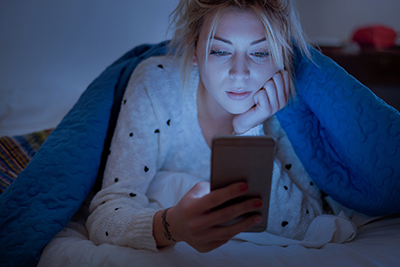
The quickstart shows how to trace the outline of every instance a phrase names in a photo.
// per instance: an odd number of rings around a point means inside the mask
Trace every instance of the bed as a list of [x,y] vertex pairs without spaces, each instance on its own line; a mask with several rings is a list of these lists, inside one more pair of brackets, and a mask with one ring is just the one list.
[[[334,212],[320,217],[303,241],[298,241],[282,238],[264,233],[260,235],[240,234],[225,245],[209,253],[199,253],[184,243],[179,243],[172,249],[157,253],[104,244],[97,247],[88,239],[85,224],[88,203],[101,184],[102,175],[125,86],[134,68],[145,58],[165,54],[166,42],[155,45],[142,45],[131,50],[106,69],[87,89],[75,105],[56,128],[45,132],[41,142],[31,149],[28,136],[3,137],[9,144],[14,142],[14,151],[27,151],[19,153],[4,153],[2,164],[4,191],[0,196],[0,266],[130,266],[250,266],[317,266],[321,265],[332,266],[398,266],[400,258],[400,163],[400,116],[398,111],[386,104],[332,61],[312,48],[315,64],[297,54],[295,65],[298,89],[296,101],[276,115],[287,132],[296,152],[315,183],[328,195],[327,200]],[[7,166],[14,164],[19,156],[27,163],[6,173]],[[3,151],[9,149],[3,145]],[[366,192],[371,197],[365,198]]]

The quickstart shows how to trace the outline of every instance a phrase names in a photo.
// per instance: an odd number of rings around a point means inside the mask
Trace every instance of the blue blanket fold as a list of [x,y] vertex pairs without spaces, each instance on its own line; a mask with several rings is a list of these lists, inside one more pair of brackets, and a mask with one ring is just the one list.
[[296,61],[297,95],[297,101],[288,108],[278,113],[277,116],[293,145],[296,152],[312,179],[320,189],[342,204],[357,211],[371,215],[381,215],[400,212],[400,117],[398,111],[387,105],[369,90],[330,59],[312,48],[312,54],[317,66],[304,57]]
[[137,47],[127,53],[104,71],[97,79],[92,82],[74,106],[48,138],[25,169],[18,177],[0,196],[0,266],[35,266],[40,256],[40,252],[44,247],[70,220],[85,199],[95,181],[101,167],[103,147],[109,146],[123,93],[133,69],[144,59],[148,57],[165,53],[165,42],[157,45],[145,45]]
[[[388,106],[333,62],[313,49],[312,51],[317,67],[307,59],[297,54],[295,66],[297,81],[297,99],[290,105],[276,114],[289,137],[298,156],[316,184],[325,192],[344,205],[364,213],[376,215],[400,212],[400,114],[395,110]],[[66,225],[85,199],[97,176],[101,178],[124,90],[132,72],[139,62],[151,56],[166,54],[166,42],[155,45],[145,45],[134,48],[107,68],[86,90],[75,105],[49,137],[27,167],[0,197],[0,266],[35,266],[40,256],[40,250]]]

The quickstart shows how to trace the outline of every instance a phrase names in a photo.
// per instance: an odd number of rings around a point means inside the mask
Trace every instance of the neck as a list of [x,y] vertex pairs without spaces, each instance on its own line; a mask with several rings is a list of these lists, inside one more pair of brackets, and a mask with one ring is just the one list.
[[207,142],[210,146],[212,138],[216,135],[227,135],[232,134],[233,130],[232,122],[234,117],[234,115],[228,112],[216,102],[212,96],[208,92],[205,88],[201,80],[200,79],[197,94],[198,119],[204,136]]

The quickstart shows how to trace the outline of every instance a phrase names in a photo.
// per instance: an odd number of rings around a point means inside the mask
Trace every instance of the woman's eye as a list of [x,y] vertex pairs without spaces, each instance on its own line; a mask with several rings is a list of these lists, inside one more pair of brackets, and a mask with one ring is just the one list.
[[212,55],[220,56],[221,57],[229,55],[230,53],[226,51],[219,51],[213,50],[209,53]]
[[255,53],[252,53],[250,54],[256,57],[261,58],[267,57],[269,56],[269,52],[253,52]]

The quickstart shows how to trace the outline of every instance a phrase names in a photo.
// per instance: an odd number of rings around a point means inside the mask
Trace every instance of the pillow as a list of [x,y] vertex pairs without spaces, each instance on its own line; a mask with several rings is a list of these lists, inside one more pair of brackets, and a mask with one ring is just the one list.
[[13,182],[20,173],[28,164],[32,157],[35,155],[39,148],[45,141],[52,130],[44,130],[42,131],[36,132],[29,134],[17,136],[4,136],[0,138],[0,194]]

